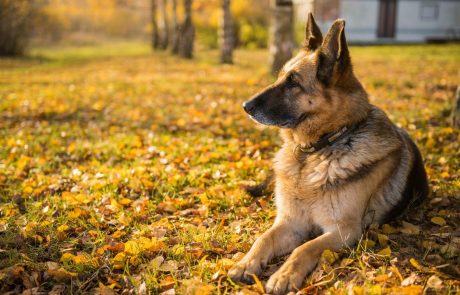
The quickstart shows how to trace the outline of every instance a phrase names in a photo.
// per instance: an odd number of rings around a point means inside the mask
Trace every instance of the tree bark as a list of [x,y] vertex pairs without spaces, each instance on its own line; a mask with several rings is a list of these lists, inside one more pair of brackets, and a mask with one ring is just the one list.
[[220,58],[221,63],[232,64],[233,62],[234,37],[233,19],[231,13],[231,0],[221,0],[222,4],[221,8],[222,8],[220,25],[219,32],[219,39],[220,47],[221,51]]
[[153,49],[157,49],[159,46],[158,26],[157,21],[157,0],[151,0],[151,23],[152,27],[151,44]]
[[177,0],[172,0],[172,13],[171,30],[171,34],[170,38],[171,42],[170,43],[171,51],[173,54],[177,54],[179,49],[179,27],[177,17]]
[[453,104],[452,115],[452,123],[453,127],[458,128],[460,129],[460,86],[458,86],[456,92],[456,93]]
[[294,47],[293,20],[293,5],[292,0],[271,0],[270,39],[270,43],[269,47],[270,53],[270,61],[269,59],[270,69],[272,74],[277,74],[284,64],[291,58]]
[[166,6],[167,4],[166,0],[159,0],[159,23],[158,27],[159,33],[159,48],[164,49],[168,48],[168,42],[169,32],[167,14]]
[[185,58],[193,58],[193,49],[195,33],[195,29],[192,22],[192,12],[191,8],[192,4],[192,0],[184,0],[184,9],[185,11],[184,20],[180,28],[179,51],[179,55]]

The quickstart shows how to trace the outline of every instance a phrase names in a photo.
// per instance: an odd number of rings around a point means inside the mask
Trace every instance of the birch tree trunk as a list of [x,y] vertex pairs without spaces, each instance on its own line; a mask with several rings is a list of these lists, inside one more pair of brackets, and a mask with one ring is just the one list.
[[173,54],[177,54],[178,52],[179,38],[179,26],[177,16],[177,0],[172,0],[172,19],[171,26],[172,26],[171,30],[171,34],[170,38],[171,42],[170,43],[171,51]]
[[151,45],[153,49],[157,49],[159,46],[158,26],[157,21],[157,0],[151,0],[151,20],[152,30],[151,41]]
[[451,117],[452,119],[452,123],[453,127],[460,129],[460,84],[457,88],[455,96],[453,103],[452,113]]
[[168,38],[169,32],[167,14],[166,8],[167,2],[167,0],[159,0],[158,5],[159,3],[159,23],[158,27],[159,43],[159,48],[164,49],[168,48]]
[[277,74],[282,67],[292,56],[294,45],[293,22],[293,5],[292,0],[271,0],[270,38],[269,39],[270,61],[269,59],[270,69],[272,74]]
[[231,13],[231,0],[221,0],[222,4],[221,9],[222,7],[221,15],[219,33],[219,39],[220,47],[221,51],[220,58],[221,63],[232,64],[233,62],[234,37],[233,19]]
[[184,20],[180,28],[179,51],[179,55],[185,58],[193,58],[193,49],[195,33],[195,29],[192,22],[192,9],[191,11],[192,4],[192,0],[184,0],[184,9],[185,11]]

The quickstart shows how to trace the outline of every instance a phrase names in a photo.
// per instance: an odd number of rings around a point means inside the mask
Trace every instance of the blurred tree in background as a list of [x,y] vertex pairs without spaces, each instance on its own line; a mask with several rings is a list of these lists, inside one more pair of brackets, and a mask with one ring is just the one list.
[[293,4],[292,0],[271,0],[271,6],[272,10],[270,28],[270,65],[272,74],[276,74],[287,61],[292,57],[292,53],[294,49],[293,16]]
[[167,1],[165,0],[159,0],[158,2],[159,16],[158,20],[159,38],[159,48],[164,49],[168,48],[169,28],[167,12]]
[[35,17],[37,17],[38,5],[33,5],[32,0],[0,0],[0,55],[5,56],[11,56],[23,54],[25,50],[32,32],[32,25],[35,20]]
[[[24,49],[28,39],[35,45],[45,45],[55,43],[81,45],[95,44],[111,40],[151,39],[152,47],[166,47],[170,46],[172,51],[176,52],[178,37],[179,25],[183,23],[184,9],[182,1],[175,0],[24,0],[0,0],[2,6],[1,27],[3,39],[18,35],[23,37],[17,39],[17,43],[8,41],[2,43],[12,47],[16,44]],[[266,48],[268,40],[269,10],[269,0],[232,0],[231,5],[231,14],[233,18],[233,30],[234,46],[249,48]],[[194,0],[191,7],[197,42],[201,47],[214,49],[219,46],[219,30],[222,0]],[[164,39],[169,37],[169,42],[163,43]],[[153,15],[156,21],[151,21]],[[164,11],[162,4],[166,4]]]
[[221,52],[220,59],[222,63],[229,63],[229,64],[233,63],[234,34],[233,26],[233,19],[230,8],[231,4],[231,0],[222,0],[222,8],[220,26],[219,36],[220,40],[220,46]]
[[172,0],[172,13],[171,30],[170,35],[171,33],[170,42],[171,51],[173,54],[177,54],[179,50],[179,28],[177,10],[177,0]]
[[151,31],[152,29],[151,36],[151,42],[152,48],[156,49],[157,48],[159,47],[158,25],[157,24],[157,0],[151,0]]
[[184,12],[184,19],[179,29],[178,50],[179,55],[185,58],[192,58],[193,54],[193,50],[195,35],[195,29],[194,25],[192,21],[192,0],[183,0]]

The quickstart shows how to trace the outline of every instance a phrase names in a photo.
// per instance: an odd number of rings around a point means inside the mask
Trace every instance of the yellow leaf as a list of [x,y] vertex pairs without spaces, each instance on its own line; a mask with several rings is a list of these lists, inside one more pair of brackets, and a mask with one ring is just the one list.
[[69,262],[73,261],[73,259],[74,255],[71,253],[67,253],[69,252],[65,253],[61,256],[60,261],[65,262]]
[[225,270],[229,270],[235,263],[233,260],[226,258],[221,258],[217,263],[218,266]]
[[383,249],[376,253],[379,255],[385,256],[389,256],[391,255],[391,251],[390,247],[387,247]]
[[71,272],[68,271],[63,268],[58,268],[60,269],[50,269],[47,271],[48,275],[54,279],[55,280],[60,282],[69,280],[72,278],[73,278],[77,277],[77,273]]
[[119,262],[123,262],[126,258],[126,254],[125,254],[122,252],[118,253],[113,259],[113,261]]
[[124,252],[125,252],[130,255],[138,255],[142,250],[141,245],[139,245],[136,241],[130,240],[131,241],[127,241],[124,246]]
[[159,241],[157,238],[153,237],[150,239],[144,237],[139,240],[142,249],[151,252],[157,252],[161,250],[165,247],[165,245],[163,241]]
[[79,255],[74,256],[72,259],[75,264],[83,265],[87,263],[89,259],[88,258],[87,256],[79,254]]
[[378,240],[380,245],[384,247],[386,247],[388,245],[388,241],[389,239],[387,235],[382,234],[378,234]]
[[82,214],[82,210],[79,208],[75,208],[73,211],[68,214],[68,217],[71,219],[77,219]]
[[417,260],[413,258],[410,258],[409,261],[412,266],[418,270],[422,270],[423,267],[419,264]]
[[431,217],[431,222],[438,225],[442,226],[446,224],[446,222],[444,218],[437,216],[432,218]]
[[112,237],[116,239],[121,237],[125,235],[126,234],[122,231],[119,230],[115,231],[112,235]]
[[324,250],[321,256],[330,264],[334,263],[338,258],[338,254],[330,250],[326,249],[327,250]]
[[423,293],[423,286],[415,285],[409,285],[411,286],[399,287],[393,287],[386,289],[385,290],[385,294],[393,294],[412,295],[418,295]]
[[363,248],[368,249],[374,247],[376,243],[372,240],[365,239],[367,240],[362,240],[361,243],[362,247],[365,247]]
[[122,205],[128,205],[132,203],[133,201],[127,198],[123,198],[119,200],[119,203]]
[[408,222],[402,221],[403,227],[399,230],[403,233],[408,234],[412,234],[416,235],[419,234],[420,230],[420,227],[416,225],[414,225]]
[[392,266],[391,269],[391,271],[397,275],[400,281],[403,281],[403,278],[400,272],[399,273],[399,269],[395,266]]
[[124,267],[124,262],[126,258],[126,254],[123,252],[119,252],[113,259],[113,268],[116,269],[123,269]]
[[382,227],[382,232],[385,234],[393,234],[398,232],[398,230],[391,226],[387,224],[384,224]]
[[255,284],[258,290],[261,294],[265,294],[265,291],[263,286],[261,282],[258,277],[254,274],[252,276],[255,282]]
[[133,256],[129,258],[129,263],[134,266],[136,266],[140,264],[141,263],[141,259],[136,255],[137,256]]
[[364,292],[363,287],[357,286],[353,286],[353,294],[356,295],[360,295],[364,294]]
[[382,274],[377,276],[376,276],[374,280],[377,282],[386,282],[384,281],[388,280],[388,275],[386,274]]
[[57,228],[57,232],[59,233],[63,233],[69,229],[69,226],[66,224],[64,224],[62,225]]

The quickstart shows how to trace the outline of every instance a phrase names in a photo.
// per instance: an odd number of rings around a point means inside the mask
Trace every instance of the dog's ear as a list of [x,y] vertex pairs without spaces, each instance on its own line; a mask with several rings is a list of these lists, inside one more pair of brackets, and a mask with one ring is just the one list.
[[328,84],[334,72],[340,75],[348,70],[351,66],[351,62],[346,39],[345,36],[345,21],[340,19],[335,21],[327,33],[321,46],[319,56],[318,79],[324,83]]
[[322,45],[323,39],[322,34],[318,26],[315,21],[312,13],[310,12],[308,15],[308,19],[306,25],[306,31],[305,42],[304,47],[311,51],[314,51]]

